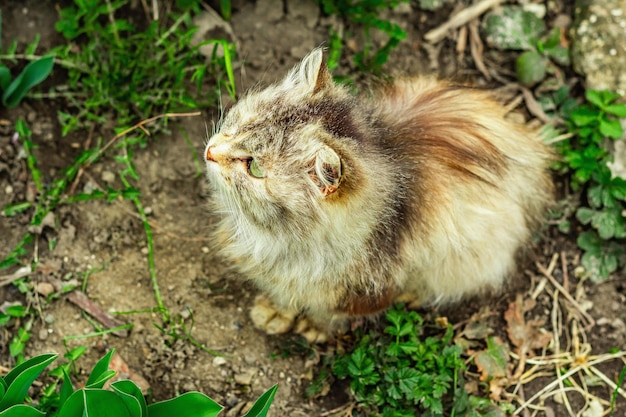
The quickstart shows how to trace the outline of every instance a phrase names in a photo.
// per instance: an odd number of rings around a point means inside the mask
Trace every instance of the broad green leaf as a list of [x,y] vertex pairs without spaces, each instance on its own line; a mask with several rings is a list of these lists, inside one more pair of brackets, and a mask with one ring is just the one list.
[[605,103],[602,95],[600,91],[594,90],[586,90],[585,93],[585,97],[588,101],[596,106],[601,109],[603,109],[605,105]]
[[603,109],[607,113],[612,114],[618,117],[622,118],[626,118],[626,105],[622,104],[610,104]]
[[620,209],[606,210],[604,210],[596,213],[592,218],[592,226],[598,230],[598,234],[604,241],[623,234],[624,226],[624,221]]
[[579,221],[584,224],[589,224],[596,213],[596,211],[589,209],[585,207],[581,207],[576,211],[576,216]]
[[58,407],[61,408],[70,396],[73,394],[74,390],[70,377],[65,368],[62,369],[63,376],[63,380],[60,391],[59,403]]
[[148,406],[148,416],[151,417],[216,417],[222,411],[223,407],[202,393],[196,392],[188,392],[172,399],[155,403]]
[[526,51],[519,56],[516,63],[516,71],[517,77],[520,83],[526,86],[531,86],[536,84],[544,79],[546,75],[546,67],[547,61],[545,57],[534,51]]
[[[102,381],[102,377],[104,373],[105,377],[111,374],[108,371],[110,362],[115,350],[111,349],[105,356],[99,360],[93,368],[91,372],[85,385],[91,388],[101,388],[107,380]],[[98,387],[93,385],[97,383],[103,384]],[[108,378],[109,380],[112,376],[112,375]]]
[[587,105],[581,105],[573,110],[570,114],[570,118],[575,125],[579,127],[588,125],[593,122],[597,120],[600,114],[597,110],[593,109]]
[[148,417],[147,408],[147,404],[145,398],[140,389],[132,380],[121,380],[111,384],[111,389],[117,393],[126,403],[133,417]]
[[580,248],[588,252],[598,253],[601,252],[601,248],[603,243],[601,239],[597,235],[594,231],[588,231],[580,234],[577,239],[577,243]]
[[[137,417],[130,412],[125,403],[118,395],[110,391],[99,389],[81,389],[74,392],[67,400],[61,408],[57,417]],[[172,413],[171,416],[177,415],[177,413]]]
[[570,56],[569,49],[565,47],[559,45],[553,48],[549,48],[545,50],[545,54],[549,56],[554,62],[563,66],[569,66],[571,61]]
[[0,92],[5,91],[8,87],[10,85],[11,79],[11,73],[9,69],[4,65],[0,63]]
[[33,382],[47,366],[55,360],[58,355],[54,354],[43,354],[30,359],[12,369],[8,374],[4,376],[4,381],[8,387],[4,396],[0,401],[0,410],[10,407],[10,406],[22,403],[26,397],[28,390]]
[[19,75],[15,79],[4,92],[2,98],[2,103],[9,108],[17,106],[30,89],[40,83],[49,76],[52,70],[54,60],[54,56],[48,56],[29,63]]
[[108,381],[116,375],[116,371],[112,370],[106,370],[106,371],[98,375],[98,378],[94,379],[92,383],[88,384],[85,385],[86,388],[101,389],[107,381]]
[[271,405],[278,387],[278,384],[276,384],[259,397],[251,408],[243,417],[265,417]]
[[0,412],[0,417],[43,417],[47,414],[36,409],[31,406],[23,404],[18,404],[10,407]]
[[505,377],[508,364],[508,350],[506,345],[497,337],[489,337],[487,340],[487,349],[480,352],[476,355],[474,361],[479,370],[482,374],[481,380],[488,380]]
[[528,50],[535,49],[539,39],[545,31],[545,22],[532,13],[525,11],[519,7],[515,6],[503,6],[503,7],[489,14],[485,19],[484,30],[488,42],[492,45],[501,49]]
[[617,139],[622,138],[623,130],[619,121],[615,119],[607,119],[603,116],[600,121],[599,129],[602,135],[610,138]]

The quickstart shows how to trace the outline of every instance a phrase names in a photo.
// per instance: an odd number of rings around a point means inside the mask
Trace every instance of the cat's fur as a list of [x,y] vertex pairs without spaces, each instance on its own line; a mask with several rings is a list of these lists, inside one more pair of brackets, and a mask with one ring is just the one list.
[[[305,317],[295,327],[310,340],[324,340],[323,331],[334,330],[346,317],[368,315],[384,310],[397,299],[422,303],[446,303],[491,287],[497,289],[515,269],[517,252],[527,243],[551,198],[551,181],[547,169],[550,153],[536,133],[505,119],[505,108],[485,91],[426,78],[398,79],[368,98],[351,96],[345,87],[334,84],[324,62],[322,49],[315,49],[278,84],[248,94],[227,113],[206,146],[208,177],[213,190],[212,203],[221,217],[217,233],[226,256],[263,291],[251,313],[255,324],[273,334],[289,330],[296,317]],[[250,173],[251,158],[265,176],[259,179]]]

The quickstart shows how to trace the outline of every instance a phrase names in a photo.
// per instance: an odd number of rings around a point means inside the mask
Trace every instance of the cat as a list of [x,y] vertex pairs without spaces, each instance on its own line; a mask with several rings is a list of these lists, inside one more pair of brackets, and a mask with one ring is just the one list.
[[489,92],[428,77],[397,79],[368,96],[354,97],[345,86],[335,84],[325,62],[322,49],[315,49],[275,85],[249,92],[222,117],[206,146],[205,156],[214,212],[221,217],[215,233],[224,256],[261,290],[250,313],[254,324],[271,335],[294,330],[313,342],[323,342],[345,328],[349,318],[376,315],[397,301],[441,305],[490,289],[498,290],[514,271],[518,252],[526,246],[552,197],[552,185],[548,168],[552,154],[538,134],[505,118],[505,106],[493,99]]

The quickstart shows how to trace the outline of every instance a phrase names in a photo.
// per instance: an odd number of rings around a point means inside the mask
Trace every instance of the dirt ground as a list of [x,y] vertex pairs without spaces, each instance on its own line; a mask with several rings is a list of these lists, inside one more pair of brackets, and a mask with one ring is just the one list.
[[[160,322],[159,314],[150,312],[156,304],[148,267],[145,232],[131,202],[119,200],[109,204],[99,201],[62,206],[54,212],[54,227],[46,227],[32,248],[40,263],[40,271],[29,278],[35,282],[52,282],[56,280],[81,280],[88,274],[87,297],[109,312],[145,312],[115,316],[120,322],[134,325],[127,337],[107,336],[63,341],[66,337],[91,333],[95,330],[78,307],[63,296],[50,302],[33,300],[42,310],[41,320],[35,322],[26,352],[28,356],[46,352],[65,352],[66,347],[88,345],[90,351],[79,363],[86,371],[107,349],[115,348],[133,370],[147,379],[158,401],[186,391],[200,390],[227,407],[226,416],[238,416],[246,405],[275,383],[280,384],[270,416],[318,416],[346,402],[345,386],[335,385],[329,396],[309,400],[302,395],[312,374],[310,362],[326,348],[309,349],[294,337],[269,337],[254,329],[247,313],[256,292],[222,262],[209,245],[208,231],[211,222],[203,173],[199,172],[181,129],[173,128],[171,135],[161,135],[134,156],[142,202],[149,210],[154,233],[156,272],[164,302],[174,318],[193,319],[192,337],[198,342],[223,356],[214,356],[183,340],[173,342],[154,326]],[[248,1],[234,1],[231,25],[237,39],[242,66],[237,69],[238,91],[275,81],[311,49],[327,41],[328,28],[335,20],[322,16],[315,2],[270,0]],[[25,162],[12,139],[14,122],[21,116],[31,124],[41,171],[47,181],[72,161],[85,139],[78,135],[62,138],[56,120],[56,108],[44,102],[26,100],[17,110],[0,109],[0,205],[26,200],[32,191]],[[618,275],[601,284],[579,284],[575,276],[579,256],[572,236],[562,236],[552,227],[536,251],[536,263],[548,267],[554,254],[559,256],[551,275],[569,287],[583,306],[596,323],[585,333],[593,354],[606,353],[610,349],[626,350],[626,277]],[[432,72],[490,86],[479,74],[468,51],[457,53],[455,41],[446,40],[434,46],[424,43],[422,34],[448,19],[450,9],[434,13],[422,12],[413,4],[389,15],[409,33],[407,39],[395,50],[385,70],[390,74],[419,74]],[[53,28],[56,19],[55,2],[4,0],[0,7],[3,17],[3,45],[15,38],[24,45],[38,32],[43,50],[60,41]],[[463,322],[482,307],[491,307],[495,325],[502,325],[502,313],[519,292],[529,297],[542,281],[542,274],[530,259],[504,294],[441,311],[455,323]],[[4,258],[20,239],[30,219],[28,213],[0,220],[0,258]],[[80,188],[120,186],[114,174],[120,166],[107,159],[92,166],[83,177]],[[215,109],[206,109],[204,117],[181,120],[181,125],[200,156],[205,142],[205,122],[210,125]],[[546,320],[545,328],[552,331],[553,293],[538,291],[529,318]],[[27,302],[15,286],[0,286],[0,303],[14,301]],[[624,365],[618,360],[599,366],[614,381]],[[551,380],[541,378],[523,387],[527,399]],[[7,345],[0,346],[0,364],[10,366]],[[615,416],[626,416],[626,401],[619,398]],[[548,404],[554,416],[565,415],[557,402]],[[493,65],[506,65],[506,56],[491,57]],[[339,72],[350,73],[350,61],[346,58]],[[0,342],[6,343],[11,337],[1,328]],[[57,246],[48,251],[48,241],[57,239]],[[581,407],[581,399],[570,398],[574,407]],[[567,321],[572,312],[564,311],[562,320]],[[598,393],[608,399],[609,392]]]

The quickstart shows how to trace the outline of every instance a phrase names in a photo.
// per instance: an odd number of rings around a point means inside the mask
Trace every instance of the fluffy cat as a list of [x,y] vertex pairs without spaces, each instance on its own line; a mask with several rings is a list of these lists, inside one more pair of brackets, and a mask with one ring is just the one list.
[[486,91],[427,78],[397,79],[369,97],[353,97],[345,87],[334,84],[320,49],[315,49],[278,84],[250,92],[226,113],[207,145],[205,153],[214,209],[221,217],[216,233],[225,256],[262,291],[250,313],[254,324],[269,333],[283,333],[293,328],[312,342],[322,342],[345,324],[348,317],[371,315],[383,311],[398,299],[416,304],[452,302],[485,289],[498,289],[515,268],[517,252],[526,245],[551,198],[552,188],[548,168],[551,153],[534,132],[505,119],[505,108]]

